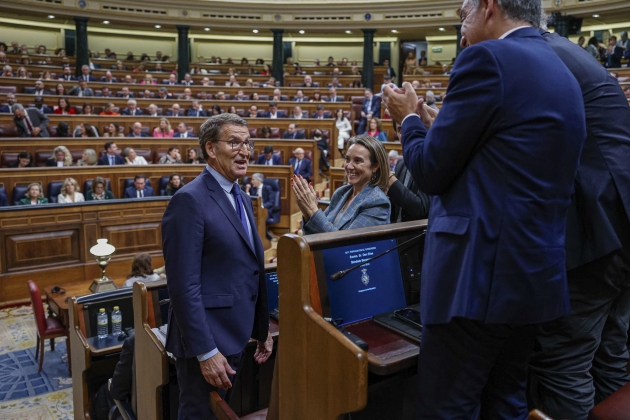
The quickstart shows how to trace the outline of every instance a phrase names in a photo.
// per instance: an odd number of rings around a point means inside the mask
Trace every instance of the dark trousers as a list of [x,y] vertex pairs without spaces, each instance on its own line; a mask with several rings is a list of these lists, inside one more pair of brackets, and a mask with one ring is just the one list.
[[627,341],[630,316],[630,246],[567,272],[571,302],[571,313],[567,316],[539,327],[534,354],[531,360],[529,394],[531,408],[537,408],[554,418],[587,419],[590,409],[629,381],[630,377],[626,370],[628,359]]
[[367,119],[365,118],[361,118],[358,126],[356,134],[358,135],[363,134],[365,133],[367,125]]
[[[201,372],[200,364],[196,358],[178,359],[175,362],[180,393],[178,416],[178,420],[217,420],[210,408],[210,391],[217,391],[221,398],[224,398],[227,391],[215,387],[211,385],[206,381]],[[231,367],[236,371],[239,366],[242,353],[226,357],[226,358]],[[234,376],[228,375],[228,376],[234,386]]]
[[498,324],[488,324],[462,318],[455,318],[447,324],[424,325],[418,366],[419,386],[418,385],[415,419],[427,419],[464,420],[481,418],[486,419],[524,419],[528,416],[526,398],[526,369],[533,345],[535,332],[535,326],[514,326]]

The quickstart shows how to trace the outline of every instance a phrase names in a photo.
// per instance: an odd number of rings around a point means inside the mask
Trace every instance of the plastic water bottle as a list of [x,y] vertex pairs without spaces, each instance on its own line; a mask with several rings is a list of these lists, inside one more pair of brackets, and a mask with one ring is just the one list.
[[117,336],[121,333],[122,329],[122,316],[121,311],[120,311],[118,306],[114,306],[113,311],[111,315],[112,325],[112,335]]
[[97,317],[97,331],[98,337],[99,339],[103,339],[107,337],[108,335],[108,318],[107,313],[106,313],[104,308],[101,308]]

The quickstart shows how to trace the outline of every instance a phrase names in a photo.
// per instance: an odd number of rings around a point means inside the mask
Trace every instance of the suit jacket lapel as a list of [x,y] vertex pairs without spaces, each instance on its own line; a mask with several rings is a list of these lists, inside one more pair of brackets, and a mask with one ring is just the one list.
[[[341,212],[344,205],[351,195],[352,193],[352,186],[341,196],[339,203],[331,211],[329,215],[330,216],[329,221],[333,223],[340,211]],[[337,227],[341,230],[341,226],[347,222],[349,207],[342,216]]]
[[[340,231],[344,226],[350,222],[352,217],[356,212],[356,208],[359,206],[363,199],[363,196],[367,194],[371,190],[370,186],[366,185],[360,193],[358,194],[354,198],[342,216],[337,227]],[[348,193],[348,194],[352,194],[352,187]],[[345,199],[343,202],[345,203]]]
[[[216,194],[211,194],[211,197],[218,205],[224,213],[230,222],[248,246],[251,251],[255,254],[255,252],[250,243],[248,235],[235,209],[230,202],[221,186],[211,173],[210,173],[206,167],[202,173],[203,179],[208,189]],[[247,211],[247,206],[243,205],[246,209],[247,214],[250,219],[250,226],[252,225],[251,221],[253,217],[251,210]],[[252,230],[252,237],[254,233],[254,230]]]

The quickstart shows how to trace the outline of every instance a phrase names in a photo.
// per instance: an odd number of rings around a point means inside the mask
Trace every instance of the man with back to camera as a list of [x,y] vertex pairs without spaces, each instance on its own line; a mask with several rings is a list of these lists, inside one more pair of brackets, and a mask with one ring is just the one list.
[[180,388],[179,420],[216,419],[209,409],[210,392],[217,390],[222,397],[230,387],[244,349],[250,337],[259,341],[254,357],[259,364],[265,362],[271,354],[273,345],[270,333],[264,266],[264,252],[257,232],[251,199],[238,187],[237,179],[245,176],[253,145],[245,120],[234,114],[224,113],[210,118],[200,127],[199,142],[208,165],[200,175],[177,192],[170,201],[162,221],[163,246],[171,301],[166,349],[175,355],[178,380]]
[[528,359],[534,347],[536,326],[569,313],[564,244],[567,215],[580,153],[586,134],[580,88],[572,75],[536,30],[541,14],[541,0],[479,0],[464,0],[461,10],[463,50],[453,68],[445,100],[439,114],[419,100],[409,83],[403,83],[403,91],[386,86],[382,97],[393,119],[401,122],[404,159],[419,189],[432,196],[422,271],[421,312],[424,327],[418,365],[419,378],[415,419],[524,419],[528,416],[525,388]]
[[586,118],[587,133],[575,182],[575,193],[568,212],[566,235],[566,264],[569,292],[571,299],[571,314],[539,327],[535,352],[530,363],[529,397],[533,407],[540,409],[553,418],[570,418],[576,420],[586,420],[592,407],[630,381],[630,376],[626,369],[628,362],[628,329],[630,322],[630,188],[630,168],[626,162],[630,152],[630,109],[617,81],[597,61],[589,59],[589,53],[567,39],[546,31],[546,19],[541,19],[541,31],[545,40],[576,78],[581,88]]

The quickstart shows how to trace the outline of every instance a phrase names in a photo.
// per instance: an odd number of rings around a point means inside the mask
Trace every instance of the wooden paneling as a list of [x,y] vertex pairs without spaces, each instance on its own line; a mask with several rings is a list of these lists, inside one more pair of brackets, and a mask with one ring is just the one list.
[[[45,268],[49,266],[80,261],[79,240],[79,228],[59,231],[27,233],[12,235],[8,234],[4,236],[5,248],[5,254],[3,258],[6,262],[6,271],[11,272],[20,270]],[[50,223],[55,223],[55,218],[52,217]]]
[[[108,238],[109,243],[117,244],[117,250],[127,253],[135,253],[149,251],[157,248],[161,248],[162,239],[161,234],[161,223],[144,223],[142,224],[136,224],[107,226],[103,226],[101,238]],[[142,209],[138,209],[138,213],[142,213]]]

